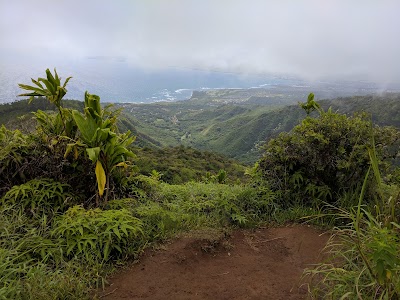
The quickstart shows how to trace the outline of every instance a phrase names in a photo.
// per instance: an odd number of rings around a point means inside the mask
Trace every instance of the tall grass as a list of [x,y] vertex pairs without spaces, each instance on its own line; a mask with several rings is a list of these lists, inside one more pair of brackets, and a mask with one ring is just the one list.
[[[396,210],[400,200],[398,188],[391,187],[387,189],[383,183],[378,166],[378,161],[374,146],[369,149],[371,165],[366,175],[359,195],[358,204],[355,208],[351,209],[336,208],[336,218],[344,220],[345,225],[335,228],[334,233],[326,247],[330,256],[329,261],[319,264],[313,269],[306,270],[305,274],[312,276],[311,292],[310,297],[316,299],[400,299],[400,270],[399,225]],[[376,200],[374,204],[369,206],[363,204],[367,187],[368,179],[370,175],[374,176],[376,183]]]

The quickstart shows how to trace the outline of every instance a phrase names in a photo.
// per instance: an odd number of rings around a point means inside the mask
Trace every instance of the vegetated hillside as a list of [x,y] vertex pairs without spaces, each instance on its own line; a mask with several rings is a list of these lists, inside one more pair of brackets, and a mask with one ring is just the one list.
[[303,91],[289,86],[284,86],[280,87],[276,86],[268,88],[235,89],[220,89],[201,91],[193,91],[191,99],[188,100],[200,104],[213,106],[224,104],[256,104],[279,105],[287,105],[296,102],[297,97],[306,96],[307,91]]
[[[171,147],[182,145],[201,150],[213,151],[239,160],[245,163],[254,163],[260,156],[259,146],[282,131],[290,131],[305,116],[305,112],[296,104],[285,106],[272,101],[268,104],[264,98],[261,104],[253,104],[260,101],[259,97],[265,97],[252,94],[248,99],[245,90],[218,90],[214,91],[194,93],[192,98],[187,101],[171,102],[162,102],[147,104],[116,104],[116,108],[123,108],[123,112],[118,125],[121,131],[130,130],[137,136],[136,145],[142,147],[158,148]],[[372,114],[373,121],[380,125],[392,125],[400,128],[400,94],[390,93],[381,95],[355,96],[319,101],[321,105],[326,111],[329,107],[342,113],[351,114],[357,111],[365,111]],[[43,101],[27,105],[23,101],[10,104],[0,105],[0,123],[5,124],[10,128],[24,125],[27,119],[16,119],[17,116],[38,109],[49,109],[47,103]],[[66,101],[66,105],[82,105],[77,101]],[[306,98],[298,100],[303,102]]]
[[[246,163],[252,163],[260,157],[259,146],[282,131],[289,131],[305,116],[305,112],[297,105],[283,106],[271,105],[255,105],[251,102],[242,101],[238,104],[216,102],[212,105],[213,99],[207,102],[202,94],[201,105],[194,98],[189,101],[170,103],[157,103],[144,105],[132,104],[125,104],[125,110],[126,122],[146,136],[150,136],[164,146],[186,145],[198,149],[213,151],[238,159]],[[335,111],[348,114],[352,114],[357,111],[364,111],[372,114],[373,121],[380,125],[392,125],[400,128],[400,117],[399,113],[400,99],[400,94],[385,94],[381,95],[357,96],[320,101],[321,106],[326,110],[330,107]]]
[[[244,174],[245,166],[238,162],[225,156],[207,151],[201,151],[187,147],[182,146],[170,147],[164,147],[161,142],[137,130],[143,124],[131,118],[121,117],[118,121],[118,127],[121,132],[129,130],[137,137],[135,144],[135,152],[138,156],[134,163],[138,166],[140,174],[151,175],[153,169],[161,174],[161,180],[173,184],[179,184],[195,180],[213,181],[219,172],[222,170],[226,172],[227,176],[224,181],[232,183],[238,180],[245,181]],[[0,105],[0,123],[11,129],[18,129],[24,132],[30,132],[34,130],[37,123],[33,116],[32,112],[39,110],[55,111],[56,107],[43,98],[38,98],[30,104],[26,100]],[[83,102],[72,100],[64,100],[65,106],[76,109],[83,106]],[[216,117],[218,117],[218,112],[215,113]]]
[[372,121],[380,125],[393,126],[400,128],[400,94],[396,93],[387,93],[382,95],[352,96],[354,97],[339,98],[327,101],[322,101],[321,103],[324,108],[331,106],[334,110],[338,110],[342,113],[351,114],[357,111],[364,111],[370,113],[372,116]]
[[[308,221],[334,227],[328,259],[307,272],[311,285],[302,291],[301,297],[309,290],[309,296],[318,299],[335,299],[358,296],[368,299],[400,299],[399,206],[399,169],[392,165],[393,157],[399,157],[400,131],[395,128],[375,126],[364,113],[350,117],[330,110],[323,112],[311,93],[303,107],[309,113],[312,108],[318,111],[315,117],[307,116],[294,130],[280,135],[265,146],[265,155],[258,161],[258,167],[248,170],[251,177],[247,183],[225,184],[226,171],[219,171],[217,175],[206,174],[206,180],[177,184],[169,184],[161,180],[160,171],[151,171],[150,176],[138,174],[132,150],[133,138],[127,133],[120,133],[118,127],[118,113],[100,105],[100,96],[85,93],[84,108],[79,110],[66,109],[62,100],[65,91],[56,72],[54,77],[47,68],[46,79],[32,80],[40,89],[21,84],[22,89],[38,91],[57,105],[57,112],[36,112],[38,130],[26,134],[0,126],[0,299],[85,299],[100,298],[113,294],[116,289],[96,296],[92,291],[105,283],[109,272],[129,258],[136,260],[145,248],[182,233],[199,237],[189,243],[195,253],[195,265],[179,250],[171,252],[172,264],[186,268],[209,261],[202,252],[213,255],[224,247],[230,259],[226,265],[233,266],[238,270],[231,279],[246,275],[235,259],[236,254],[231,252],[239,247],[228,240],[231,230],[239,226],[253,229],[248,236],[232,234],[247,243],[244,251],[255,251],[257,255],[247,258],[258,264],[261,253],[284,254],[275,257],[276,265],[273,269],[284,268],[284,257],[289,256],[288,272],[272,288],[272,294],[258,293],[259,298],[277,298],[287,286],[285,295],[293,296],[294,284],[304,266],[302,257],[293,256],[289,246],[299,249],[298,240],[285,244],[290,236],[282,229],[275,235],[270,232],[260,235],[256,228],[261,226],[301,221],[306,217],[314,216]],[[230,104],[200,111],[174,103],[175,108],[193,114],[181,119],[193,126],[205,126],[198,121],[211,122],[199,131],[206,137],[222,124],[237,124],[235,138],[242,134],[258,139],[258,126],[270,127],[272,123],[258,123],[273,115],[282,124],[274,128],[275,133],[291,123],[302,110],[294,106],[272,112],[270,108]],[[151,162],[172,159],[168,164],[183,169],[205,160],[207,154],[181,146],[167,151],[150,151],[138,159]],[[171,124],[179,125],[178,112],[163,104],[162,111],[148,111],[148,122],[157,115],[156,124],[164,124],[163,114],[172,114]],[[215,279],[230,272],[219,273],[222,268],[205,268],[202,273]],[[262,266],[251,275],[270,283],[264,275],[272,270]],[[379,112],[397,97],[380,100]],[[185,284],[180,273],[177,280],[169,281],[171,287]],[[126,119],[125,126],[141,125],[141,120],[132,118],[136,124]],[[153,256],[154,266],[170,262]],[[287,283],[294,265],[299,272]],[[144,282],[144,291],[148,296],[152,286]],[[388,123],[393,116],[393,110],[383,116]],[[304,239],[304,230],[293,235]],[[192,140],[191,132],[180,141]],[[158,136],[163,136],[162,126],[158,126]],[[219,133],[233,129],[220,127]],[[365,110],[375,107],[370,102]],[[211,161],[221,159],[213,155]],[[45,81],[46,88],[38,82]],[[199,168],[208,168],[200,163]]]
[[222,181],[230,183],[235,183],[236,181],[245,182],[244,173],[245,167],[236,161],[214,153],[206,151],[200,151],[195,149],[182,146],[159,149],[149,148],[139,148],[134,151],[137,156],[135,163],[138,167],[141,174],[146,175],[152,175],[153,170],[157,171],[161,176],[162,181],[172,184],[180,184],[191,181],[218,181],[216,177],[221,170],[226,171],[226,178]]
[[[9,129],[18,129],[22,130],[26,132],[34,129],[36,123],[33,118],[32,112],[36,112],[37,110],[50,111],[55,111],[57,107],[46,99],[41,97],[39,97],[30,103],[26,99],[9,103],[0,104],[0,125],[5,125]],[[66,108],[79,109],[83,109],[83,102],[75,100],[64,100],[65,106]]]

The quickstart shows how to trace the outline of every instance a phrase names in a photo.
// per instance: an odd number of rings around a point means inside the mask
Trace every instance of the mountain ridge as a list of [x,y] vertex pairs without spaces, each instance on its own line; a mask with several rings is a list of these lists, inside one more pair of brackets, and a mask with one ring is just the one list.
[[[229,89],[195,93],[191,99],[185,101],[169,102],[159,102],[147,104],[135,104],[129,103],[115,104],[116,108],[122,108],[122,114],[119,126],[121,131],[131,130],[137,137],[136,145],[142,147],[162,148],[167,147],[186,146],[201,150],[216,152],[241,161],[245,163],[254,163],[261,155],[261,146],[268,140],[283,131],[289,131],[307,115],[292,99],[283,101],[285,104],[275,102],[267,103],[254,103],[260,96],[249,95],[246,91]],[[331,108],[341,113],[350,114],[359,111],[364,111],[372,115],[372,120],[379,125],[391,125],[400,128],[400,93],[387,93],[379,95],[374,95],[343,97],[318,101],[323,109]],[[12,104],[0,105],[0,124],[11,124],[13,128],[18,126],[17,116],[39,109],[51,109],[45,101],[40,100],[30,106],[20,101]],[[67,106],[77,107],[82,104],[77,101],[65,101]]]

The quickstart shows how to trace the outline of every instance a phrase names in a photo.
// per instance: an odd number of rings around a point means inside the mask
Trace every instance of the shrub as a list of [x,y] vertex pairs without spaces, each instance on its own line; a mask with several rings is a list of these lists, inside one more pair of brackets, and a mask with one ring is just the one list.
[[27,157],[32,150],[32,140],[26,135],[22,134],[19,130],[11,131],[6,129],[3,124],[0,128],[0,196],[8,189],[16,183],[20,183],[25,177],[22,168],[26,161],[25,157]]
[[135,209],[135,214],[138,215],[143,222],[144,231],[148,240],[151,241],[163,239],[170,235],[178,232],[183,229],[188,229],[184,227],[186,222],[190,217],[186,214],[185,214],[180,210],[174,210],[169,208],[164,205],[157,203],[150,202],[146,204],[141,205]]
[[57,181],[74,186],[75,195],[83,196],[89,199],[95,192],[95,187],[93,183],[94,171],[90,168],[84,167],[91,162],[85,157],[81,156],[75,160],[64,158],[65,148],[67,145],[66,139],[46,135],[40,130],[33,134],[25,135],[17,130],[11,131],[2,126],[0,129],[0,197],[4,195],[12,186],[24,184],[29,181],[38,178],[52,178]]
[[[351,117],[329,111],[320,114],[317,118],[307,117],[289,133],[282,133],[276,138],[271,140],[266,147],[264,155],[259,164],[259,169],[263,177],[274,191],[280,194],[281,204],[286,207],[293,204],[310,205],[319,205],[323,200],[332,203],[345,193],[353,191],[360,186],[370,165],[368,150],[371,145],[371,131],[376,137],[378,158],[383,161],[395,156],[398,149],[392,147],[399,139],[399,132],[393,128],[373,126],[366,114],[357,114]],[[370,192],[374,188],[370,186]]]
[[94,209],[86,210],[80,206],[74,206],[58,219],[52,232],[53,237],[59,237],[63,239],[67,256],[76,255],[82,255],[87,259],[92,258],[107,261],[111,255],[115,255],[124,253],[123,249],[126,250],[130,242],[134,242],[134,238],[139,238],[142,234],[142,222],[138,219],[132,216],[126,209],[116,210],[108,210]]
[[[40,110],[35,113],[35,117],[38,123],[36,138],[43,140],[39,144],[42,151],[38,152],[40,158],[46,158],[46,151],[53,160],[48,164],[52,166],[54,160],[59,169],[56,175],[62,176],[65,167],[72,167],[72,173],[77,173],[88,180],[89,175],[95,176],[97,182],[96,201],[96,206],[100,206],[100,200],[107,202],[111,188],[110,183],[112,173],[119,167],[128,168],[127,160],[135,156],[128,147],[134,140],[129,131],[124,134],[118,134],[116,125],[119,112],[108,110],[109,106],[102,108],[100,104],[100,97],[85,92],[84,110],[83,114],[76,110],[64,108],[61,101],[67,92],[66,86],[71,77],[67,78],[63,84],[55,69],[53,74],[47,69],[45,78],[31,79],[34,86],[19,84],[20,88],[30,91],[18,96],[28,96],[31,102],[36,97],[46,97],[48,101],[56,106],[58,110],[58,114],[49,114]],[[92,174],[86,168],[89,159],[93,163]],[[66,160],[71,152],[73,153],[73,162]],[[4,133],[0,132],[0,143],[2,142]],[[47,161],[43,159],[42,163],[47,167]],[[38,177],[36,173],[30,179]],[[2,156],[0,152],[0,161]]]
[[2,204],[14,205],[23,208],[28,214],[40,217],[44,213],[63,211],[63,209],[73,202],[73,195],[68,191],[72,189],[69,185],[60,183],[53,180],[43,178],[45,179],[37,179],[31,180],[24,184],[13,186],[4,196],[1,200]]
[[267,188],[262,187],[262,190],[258,187],[209,183],[188,183],[184,185],[172,185],[162,184],[160,194],[162,194],[163,204],[171,206],[172,205],[178,206],[183,212],[195,215],[199,218],[204,216],[220,225],[232,224],[242,226],[247,225],[251,222],[256,222],[269,218],[272,213],[274,205],[275,194]]
[[[400,196],[398,188],[387,190],[382,183],[373,137],[372,146],[369,150],[371,165],[366,174],[358,199],[358,206],[349,210],[338,208],[335,217],[339,219],[350,221],[346,225],[335,228],[335,234],[331,238],[328,244],[330,256],[328,261],[320,264],[313,269],[306,270],[306,274],[312,275],[314,280],[311,291],[316,298],[346,299],[400,299],[400,251],[398,244],[400,240],[399,231],[399,219],[396,209]],[[367,185],[371,182],[367,181],[372,168],[379,198],[375,206],[375,213],[371,213],[366,206],[362,205]]]

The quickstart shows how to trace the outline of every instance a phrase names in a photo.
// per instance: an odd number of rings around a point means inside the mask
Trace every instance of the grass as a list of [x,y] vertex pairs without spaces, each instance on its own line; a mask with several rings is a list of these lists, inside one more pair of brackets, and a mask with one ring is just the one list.
[[[360,191],[349,192],[338,202],[339,206],[333,214],[327,215],[320,205],[315,205],[311,208],[304,205],[282,203],[279,191],[273,193],[266,182],[251,181],[243,183],[220,184],[216,181],[204,182],[183,180],[197,175],[191,168],[183,169],[192,156],[201,156],[205,153],[181,147],[170,151],[179,153],[180,158],[173,157],[174,165],[181,170],[179,174],[182,184],[170,184],[160,181],[162,170],[148,170],[150,176],[138,175],[125,176],[121,189],[131,198],[115,199],[108,202],[107,207],[93,209],[77,205],[78,201],[72,193],[66,193],[71,187],[55,181],[36,179],[11,187],[0,201],[0,299],[86,299],[92,297],[92,291],[104,285],[106,277],[118,263],[138,256],[144,248],[181,233],[194,233],[209,234],[209,239],[215,239],[237,227],[253,227],[263,224],[283,224],[289,222],[307,220],[319,225],[337,225],[335,237],[331,239],[329,247],[332,260],[307,271],[314,281],[310,297],[338,299],[398,299],[400,295],[400,259],[398,247],[400,226],[397,218],[399,195],[398,186],[383,186],[374,147],[370,149],[371,167],[369,172],[374,175],[377,191],[372,208],[363,204],[368,174]],[[146,107],[142,116],[147,118],[154,113],[155,120],[146,133],[157,130],[156,139],[163,136],[163,130],[167,126],[170,133],[164,138],[169,141],[185,136],[184,143],[225,149],[230,154],[251,158],[248,152],[260,140],[265,140],[267,135],[287,128],[294,119],[287,114],[293,107],[273,113],[252,111],[245,108],[228,105],[206,110],[187,108],[184,116],[178,116],[182,125],[170,124],[163,114],[170,109],[169,113],[176,113],[166,104],[153,104],[158,109],[155,113]],[[358,207],[345,209],[354,199],[358,200]],[[324,218],[303,218],[311,215],[324,215]],[[198,125],[198,120],[210,120],[207,124]],[[233,164],[232,172],[242,168]],[[168,155],[168,150],[158,156]]]
[[[400,251],[398,245],[400,240],[399,231],[400,227],[397,208],[400,198],[399,190],[390,188],[391,194],[386,194],[378,167],[378,163],[374,146],[369,151],[371,166],[366,176],[360,193],[357,207],[350,209],[336,208],[335,218],[345,221],[344,225],[335,228],[334,233],[329,242],[326,249],[329,254],[329,260],[305,271],[305,274],[311,276],[312,282],[310,289],[311,299],[318,299],[400,299]],[[377,199],[374,204],[368,206],[363,204],[364,199],[367,188],[368,177],[371,169],[376,180],[377,188]]]
[[[311,211],[300,207],[282,211],[274,203],[275,195],[267,189],[258,189],[248,185],[231,185],[214,183],[192,182],[180,185],[172,185],[141,175],[136,180],[136,185],[140,190],[135,198],[111,200],[105,210],[94,210],[84,209],[80,206],[70,207],[66,212],[50,213],[42,211],[32,218],[25,213],[25,206],[14,200],[12,205],[2,202],[0,214],[0,299],[86,299],[91,297],[93,291],[105,284],[107,275],[113,270],[116,263],[138,256],[145,248],[182,233],[199,234],[208,239],[216,239],[237,227],[251,227],[267,223],[282,224],[291,220],[297,220]],[[108,240],[110,244],[108,249],[104,248]],[[132,234],[132,225],[136,231]]]
[[[231,185],[212,183],[193,182],[182,185],[170,185],[149,177],[140,176],[137,183],[141,190],[136,198],[113,200],[109,202],[106,210],[91,210],[76,206],[64,211],[53,212],[46,210],[37,211],[34,218],[26,213],[26,201],[19,203],[17,198],[13,199],[12,203],[4,198],[0,210],[0,299],[90,299],[91,291],[105,284],[105,277],[112,271],[114,263],[139,255],[144,248],[180,233],[193,231],[202,232],[214,232],[238,226],[253,226],[262,220],[260,212],[269,210],[272,206],[273,196],[266,193],[260,193],[256,202],[254,188],[244,185]],[[132,226],[136,228],[136,233],[132,235]],[[46,182],[46,186],[59,183]],[[52,198],[43,200],[51,203]],[[109,248],[103,247],[109,242]]]

